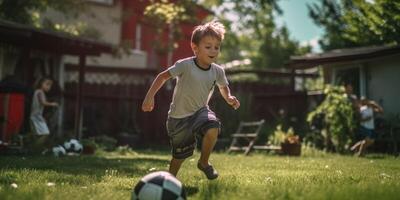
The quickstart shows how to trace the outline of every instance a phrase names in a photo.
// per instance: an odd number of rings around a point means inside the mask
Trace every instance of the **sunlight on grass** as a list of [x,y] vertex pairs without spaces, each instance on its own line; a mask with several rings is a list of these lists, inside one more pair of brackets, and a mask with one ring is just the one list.
[[[211,161],[221,175],[217,180],[210,181],[195,167],[200,154],[196,153],[184,163],[178,177],[183,183],[190,199],[314,199],[398,199],[398,191],[400,191],[400,160],[394,157],[382,155],[372,155],[365,158],[357,158],[349,156],[342,156],[310,150],[301,157],[286,157],[266,154],[265,152],[253,153],[249,156],[238,154],[215,153],[211,156]],[[109,153],[101,152],[94,156],[85,156],[56,158],[39,156],[25,157],[3,156],[0,161],[0,199],[129,199],[132,188],[140,178],[152,171],[167,170],[170,156],[168,152],[147,150],[147,151],[121,153],[113,152]]]

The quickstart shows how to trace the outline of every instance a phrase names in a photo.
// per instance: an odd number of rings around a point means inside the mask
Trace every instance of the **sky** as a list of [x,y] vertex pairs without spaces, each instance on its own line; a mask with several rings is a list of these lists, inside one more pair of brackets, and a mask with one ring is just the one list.
[[284,13],[284,14],[275,20],[278,26],[284,24],[289,28],[291,38],[299,41],[302,45],[309,44],[313,47],[313,52],[321,52],[320,48],[317,41],[323,36],[323,29],[314,24],[312,20],[308,15],[308,10],[306,5],[309,4],[319,2],[319,0],[280,0],[279,4]]
[[[290,37],[300,42],[301,45],[309,44],[313,47],[312,51],[318,53],[322,51],[318,43],[318,39],[322,38],[323,34],[323,29],[316,25],[308,14],[309,12],[307,6],[307,4],[317,3],[321,0],[279,0],[278,3],[283,11],[283,15],[276,17],[275,21],[278,27],[284,25],[288,28],[290,33]],[[233,4],[230,3],[226,3],[220,7],[214,8],[214,13],[219,13],[220,9],[233,7]],[[227,13],[227,17],[233,21],[237,21],[240,20],[235,14],[231,13]],[[235,25],[233,23],[233,30]]]

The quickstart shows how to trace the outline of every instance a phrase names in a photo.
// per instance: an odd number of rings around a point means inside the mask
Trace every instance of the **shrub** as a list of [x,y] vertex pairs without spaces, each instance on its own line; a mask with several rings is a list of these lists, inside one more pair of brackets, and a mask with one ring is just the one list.
[[313,111],[308,114],[307,121],[310,125],[317,120],[322,116],[323,123],[321,123],[321,130],[319,133],[324,139],[324,148],[331,151],[333,150],[340,153],[343,153],[345,149],[349,146],[352,133],[356,125],[354,117],[354,109],[352,105],[351,101],[349,101],[345,92],[344,87],[326,85],[324,92],[325,98],[323,102]]
[[98,146],[100,148],[106,151],[111,151],[115,150],[117,142],[117,140],[111,137],[104,135],[100,135],[102,136],[97,136],[93,138],[95,142]]

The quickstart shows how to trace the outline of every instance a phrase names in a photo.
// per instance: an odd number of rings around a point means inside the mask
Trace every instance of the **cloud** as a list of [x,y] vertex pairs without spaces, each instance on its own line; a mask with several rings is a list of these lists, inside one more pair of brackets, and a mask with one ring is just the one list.
[[375,4],[375,0],[366,0],[366,2],[371,4]]
[[321,52],[321,50],[320,46],[318,42],[320,38],[319,37],[315,37],[310,40],[306,41],[304,41],[300,42],[300,46],[306,46],[308,45],[312,47],[312,51],[315,52]]

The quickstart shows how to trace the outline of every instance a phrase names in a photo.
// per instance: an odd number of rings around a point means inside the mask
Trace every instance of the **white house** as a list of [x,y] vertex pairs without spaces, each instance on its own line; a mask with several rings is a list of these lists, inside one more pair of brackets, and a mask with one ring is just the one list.
[[353,84],[355,93],[359,96],[364,96],[377,102],[384,108],[386,114],[400,114],[400,106],[399,102],[400,94],[400,89],[398,88],[400,84],[400,46],[376,46],[347,49],[338,49],[323,53],[317,54],[309,54],[302,56],[293,56],[287,66],[297,69],[305,69],[320,66],[324,70],[324,82],[337,85],[346,82]]

